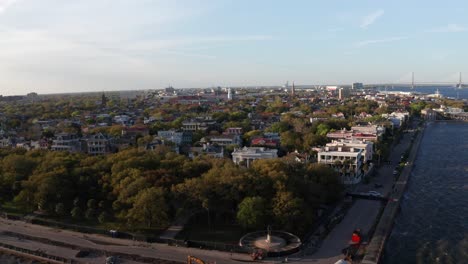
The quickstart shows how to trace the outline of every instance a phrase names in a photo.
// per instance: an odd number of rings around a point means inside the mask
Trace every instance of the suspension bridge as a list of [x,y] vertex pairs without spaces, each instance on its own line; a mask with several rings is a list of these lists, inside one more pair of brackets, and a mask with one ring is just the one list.
[[448,78],[443,79],[440,81],[417,81],[415,77],[415,72],[411,72],[405,75],[397,81],[386,83],[381,83],[367,84],[364,86],[369,87],[408,87],[413,88],[423,86],[452,86],[460,89],[464,88],[468,88],[468,85],[464,84],[462,80],[462,72],[458,72],[456,75],[452,75]]

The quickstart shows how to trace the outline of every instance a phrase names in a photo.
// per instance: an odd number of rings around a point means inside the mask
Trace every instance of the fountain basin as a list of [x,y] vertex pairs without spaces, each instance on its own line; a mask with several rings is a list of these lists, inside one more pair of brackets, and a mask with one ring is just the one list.
[[246,249],[250,252],[257,250],[263,250],[267,252],[269,257],[283,256],[288,255],[294,253],[298,251],[301,244],[301,240],[296,236],[290,233],[282,231],[271,231],[270,235],[270,239],[268,240],[268,231],[258,231],[256,232],[248,233],[241,238],[239,244],[242,247]]

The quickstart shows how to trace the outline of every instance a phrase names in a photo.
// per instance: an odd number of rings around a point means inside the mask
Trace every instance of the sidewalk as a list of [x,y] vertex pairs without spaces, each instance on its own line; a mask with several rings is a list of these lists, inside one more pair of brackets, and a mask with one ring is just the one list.
[[194,210],[196,211],[191,211],[183,214],[176,218],[172,223],[159,237],[159,238],[164,239],[175,239],[175,238],[179,232],[183,230],[185,226],[190,219],[191,217],[200,212],[200,210]]
[[190,212],[179,217],[174,221],[170,227],[159,236],[162,239],[175,239],[175,238],[179,232],[181,232],[189,220],[196,212]]

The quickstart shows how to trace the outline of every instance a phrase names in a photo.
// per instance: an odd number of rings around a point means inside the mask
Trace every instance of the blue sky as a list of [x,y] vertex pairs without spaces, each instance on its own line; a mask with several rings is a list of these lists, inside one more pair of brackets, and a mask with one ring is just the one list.
[[286,1],[260,0],[151,0],[83,0],[75,1],[53,0],[0,0],[0,95],[23,94],[33,91],[41,93],[143,89],[159,89],[170,84],[177,88],[194,87],[261,85],[280,85],[289,80],[300,84],[349,83],[359,81],[366,83],[409,81],[411,71],[415,71],[416,81],[455,81],[459,71],[468,74],[468,20],[466,16],[468,1],[409,1],[405,0],[379,1],[296,0]]

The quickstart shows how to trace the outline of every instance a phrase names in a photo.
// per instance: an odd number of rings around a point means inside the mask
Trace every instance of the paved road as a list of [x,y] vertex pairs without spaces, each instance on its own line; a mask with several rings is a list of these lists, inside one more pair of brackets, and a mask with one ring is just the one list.
[[[189,248],[176,247],[160,244],[141,243],[123,239],[116,239],[99,235],[85,234],[66,230],[62,230],[36,225],[34,225],[19,221],[12,221],[0,218],[0,234],[4,231],[12,232],[22,234],[29,236],[46,238],[51,240],[93,249],[132,254],[137,254],[141,256],[169,260],[179,261],[184,264],[188,255],[192,255],[200,258],[206,261],[231,264],[232,263],[240,263],[236,259],[249,262],[250,258],[247,254],[231,254],[227,252],[214,251]],[[53,246],[34,241],[31,241],[26,239],[22,241],[8,236],[2,235],[0,240],[8,239],[10,244],[32,249],[40,249],[52,255],[67,257],[76,254],[77,251],[69,249],[63,250],[63,247]],[[86,259],[87,262],[94,263],[103,263],[98,259]],[[131,262],[127,261],[124,263],[139,263],[137,262]]]
[[[329,234],[325,239],[317,252],[310,256],[306,256],[299,259],[294,259],[290,262],[304,263],[325,264],[335,263],[342,257],[341,250],[347,247],[352,233],[356,228],[360,228],[364,233],[368,232],[375,222],[379,211],[383,205],[381,201],[358,199],[352,206],[344,218]],[[410,139],[413,133],[407,133],[403,135],[399,144],[395,146],[389,158],[389,163],[383,163],[376,171],[376,177],[372,178],[370,184],[360,184],[355,188],[354,192],[365,192],[374,190],[379,192],[386,196],[391,192],[394,181],[393,171],[400,161],[401,156],[410,144]],[[383,187],[376,189],[373,183],[381,183]]]

